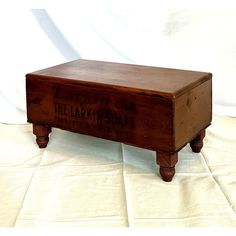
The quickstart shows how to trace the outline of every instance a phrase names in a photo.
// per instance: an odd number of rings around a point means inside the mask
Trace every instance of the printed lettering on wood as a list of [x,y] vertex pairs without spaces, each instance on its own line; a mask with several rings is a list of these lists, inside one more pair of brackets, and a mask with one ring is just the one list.
[[57,86],[53,97],[54,113],[54,119],[58,122],[70,123],[74,127],[78,126],[79,127],[98,129],[107,132],[111,132],[115,130],[119,133],[118,131],[123,128],[126,129],[135,129],[135,120],[134,116],[135,106],[134,102],[127,101],[123,98],[119,98],[111,101],[109,98],[103,95],[86,92],[73,91],[73,89],[67,89]]

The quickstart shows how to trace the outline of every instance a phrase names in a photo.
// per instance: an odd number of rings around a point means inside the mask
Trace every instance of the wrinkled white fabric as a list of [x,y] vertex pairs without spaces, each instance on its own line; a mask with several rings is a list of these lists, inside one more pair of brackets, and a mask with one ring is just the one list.
[[[48,147],[42,150],[37,147],[31,126],[26,121],[25,74],[34,71],[79,58],[121,62],[213,72],[213,113],[228,116],[236,116],[236,95],[235,91],[236,65],[236,29],[233,24],[236,20],[236,7],[216,4],[213,0],[214,7],[204,1],[201,7],[193,7],[174,1],[148,1],[120,0],[82,1],[78,0],[75,6],[61,0],[56,6],[40,9],[20,8],[0,8],[0,26],[1,30],[0,49],[1,74],[0,81],[0,227],[7,226],[19,227],[28,226],[126,226],[236,226],[236,118],[215,116],[204,141],[204,148],[200,154],[191,153],[189,145],[179,152],[179,160],[176,166],[176,175],[171,183],[166,183],[161,180],[155,160],[155,152],[110,141],[77,134],[53,128]],[[17,124],[24,125],[7,125],[2,123]],[[58,7],[63,2],[65,7]]]
[[204,140],[204,147],[200,154],[192,153],[188,145],[179,152],[179,160],[176,166],[176,174],[172,182],[168,183],[162,181],[158,172],[158,167],[155,162],[155,152],[106,140],[55,129],[50,136],[50,140],[47,148],[43,150],[38,148],[35,142],[35,137],[32,133],[31,125],[0,125],[0,203],[0,226],[30,227],[35,226],[123,226],[168,226],[236,226],[236,148],[236,119],[232,118],[215,116]]

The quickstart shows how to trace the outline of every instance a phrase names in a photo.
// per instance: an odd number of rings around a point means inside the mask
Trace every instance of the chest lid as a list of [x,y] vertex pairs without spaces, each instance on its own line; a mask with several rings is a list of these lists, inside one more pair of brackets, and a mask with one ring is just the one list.
[[148,66],[127,64],[109,62],[97,61],[80,59],[52,67],[27,74],[27,78],[36,77],[39,79],[44,79],[60,83],[67,82],[90,86],[105,87],[113,88],[117,90],[128,91],[142,94],[172,98],[176,97],[208,80],[212,77],[211,73],[192,71],[175,69],[155,67]]

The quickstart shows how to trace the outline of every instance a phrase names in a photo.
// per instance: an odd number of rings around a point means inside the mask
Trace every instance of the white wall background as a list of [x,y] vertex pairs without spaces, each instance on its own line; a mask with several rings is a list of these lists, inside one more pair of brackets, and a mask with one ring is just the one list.
[[52,4],[42,8],[33,9],[28,4],[23,8],[0,8],[0,63],[1,67],[0,86],[0,122],[9,123],[26,123],[25,84],[25,74],[29,72],[72,60],[82,58],[130,63],[212,72],[214,77],[213,84],[214,113],[232,116],[236,116],[236,6],[224,1],[206,1],[194,6],[188,3],[192,2],[175,1],[133,0],[104,0],[98,1],[86,0],[70,4],[65,0],[60,6]]

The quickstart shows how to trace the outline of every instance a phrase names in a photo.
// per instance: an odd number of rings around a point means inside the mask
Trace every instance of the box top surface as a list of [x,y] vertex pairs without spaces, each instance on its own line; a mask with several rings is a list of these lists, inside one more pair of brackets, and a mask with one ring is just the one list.
[[28,74],[27,77],[33,76],[42,79],[46,79],[50,81],[64,82],[68,81],[79,84],[84,84],[97,86],[110,87],[121,90],[128,90],[151,95],[157,95],[165,97],[175,97],[196,86],[204,82],[212,77],[211,73],[173,69],[136,65],[109,62],[86,60],[79,59],[79,60],[69,62],[45,69],[34,72]]

